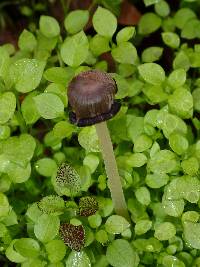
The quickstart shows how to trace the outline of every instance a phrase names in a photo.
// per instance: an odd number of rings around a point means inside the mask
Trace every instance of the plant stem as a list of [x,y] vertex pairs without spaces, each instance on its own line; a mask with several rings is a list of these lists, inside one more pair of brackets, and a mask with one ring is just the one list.
[[116,162],[113,150],[113,148],[108,128],[106,122],[103,122],[95,124],[96,128],[97,134],[99,138],[100,145],[102,152],[105,165],[106,171],[108,178],[108,185],[111,193],[111,197],[114,205],[115,212],[119,215],[124,217],[129,221],[130,221],[126,203],[125,198],[123,192],[121,181],[118,171]]
[[26,133],[27,131],[26,124],[22,115],[21,111],[21,107],[19,99],[19,96],[16,92],[16,100],[17,108],[16,115],[19,125],[21,133]]

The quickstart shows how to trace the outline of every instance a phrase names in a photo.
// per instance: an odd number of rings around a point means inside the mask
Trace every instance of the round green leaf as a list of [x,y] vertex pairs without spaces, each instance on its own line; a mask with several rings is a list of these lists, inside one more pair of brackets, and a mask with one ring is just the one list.
[[180,43],[180,39],[178,35],[178,34],[171,32],[166,32],[162,33],[162,38],[164,43],[168,46],[172,48],[176,48],[175,49],[179,47]]
[[33,98],[35,102],[37,109],[41,117],[45,118],[46,119],[53,119],[62,116],[64,111],[64,105],[60,98],[58,96],[51,93],[42,93]]
[[0,124],[4,124],[5,123],[10,119],[11,119],[13,115],[16,108],[16,100],[15,95],[11,92],[6,92],[0,95]]
[[186,71],[183,69],[177,69],[175,70],[170,74],[168,78],[168,82],[172,88],[176,88],[180,87],[185,83],[186,79]]
[[48,38],[52,38],[58,36],[60,33],[60,29],[59,25],[57,21],[54,17],[42,15],[40,18],[39,25],[40,30],[43,35]]
[[149,190],[145,187],[140,187],[136,190],[135,195],[136,197],[139,202],[143,205],[149,205],[151,201],[151,198]]
[[80,252],[72,251],[69,255],[66,261],[66,265],[64,266],[69,267],[75,266],[74,265],[75,262],[76,266],[77,267],[91,267],[91,263],[89,258],[86,253],[87,252],[82,251]]
[[10,208],[8,200],[5,194],[4,194],[0,192],[0,218],[3,217],[7,216],[10,210]]
[[170,7],[168,3],[165,1],[162,0],[158,1],[155,5],[155,11],[159,16],[164,17],[168,16],[170,12]]
[[149,47],[145,49],[142,54],[142,61],[148,63],[149,63],[159,60],[162,55],[163,51],[163,48],[159,47]]
[[155,63],[144,63],[138,67],[139,73],[144,80],[148,83],[155,85],[158,85],[165,81],[165,72],[163,68],[159,65]]
[[172,223],[168,222],[165,222],[160,224],[155,227],[155,231],[154,236],[158,239],[162,241],[164,240],[168,240],[173,237],[174,237],[176,233],[176,229],[174,225]]
[[34,233],[38,240],[39,240],[44,243],[48,242],[55,238],[55,237],[58,233],[60,224],[60,221],[58,217],[45,214],[42,214],[38,219],[34,227]]
[[93,126],[89,126],[91,127],[86,127],[81,130],[78,136],[78,139],[79,143],[86,151],[91,152],[99,152],[99,142],[95,127]]
[[174,152],[175,152],[179,155],[180,155],[184,154],[187,150],[189,146],[188,140],[183,136],[182,135],[177,133],[172,133],[174,134],[171,134],[169,138],[169,142],[170,146]]
[[117,62],[127,64],[135,64],[135,63],[137,59],[137,51],[135,47],[129,42],[121,42],[116,48],[112,49],[112,51],[111,53],[113,57]]
[[155,173],[153,174],[147,174],[145,181],[148,186],[148,187],[153,188],[159,188],[167,184],[169,180],[169,176],[167,174],[163,173],[158,173],[160,174]]
[[134,251],[132,247],[128,242],[128,241],[122,239],[119,239],[115,240],[108,246],[106,254],[106,257],[111,266],[116,267],[137,267],[139,263],[139,259],[138,254]]
[[184,222],[183,225],[184,229],[183,234],[184,232],[184,238],[188,245],[196,249],[200,249],[200,223],[186,222]]
[[108,233],[115,234],[120,234],[130,227],[130,223],[124,218],[121,216],[117,215],[113,215],[109,217],[105,223],[105,229]]
[[33,98],[35,96],[39,93],[34,91],[26,96],[21,105],[21,108],[22,114],[27,125],[30,124],[34,124],[40,117],[40,115],[37,109],[36,104]]
[[196,18],[196,15],[191,9],[187,8],[183,8],[179,9],[176,13],[174,17],[174,22],[177,28],[182,29],[186,23],[188,21],[194,18]]
[[45,246],[48,256],[49,261],[53,263],[59,262],[60,261],[64,258],[66,251],[66,247],[63,241],[61,240],[52,240],[45,245]]
[[26,93],[31,91],[38,87],[42,77],[44,68],[46,63],[42,61],[36,59],[32,59],[24,58],[18,60],[11,66],[10,70],[10,74],[13,80],[16,90],[22,93]]
[[26,261],[26,258],[24,257],[20,254],[14,249],[14,245],[17,241],[17,239],[14,239],[14,241],[13,239],[7,248],[5,253],[6,257],[10,260],[9,261],[17,263],[20,263]]
[[95,12],[92,20],[94,28],[98,34],[102,35],[103,36],[111,38],[116,30],[117,28],[117,20],[115,16],[108,10],[99,6]]
[[131,26],[126,26],[128,27],[125,27],[117,33],[116,39],[118,46],[121,43],[129,41],[134,35],[135,33],[135,27]]
[[152,222],[149,220],[140,220],[136,223],[135,228],[135,234],[137,235],[141,235],[145,233],[150,230],[152,226]]
[[173,113],[184,119],[187,119],[192,117],[193,113],[193,99],[191,93],[186,89],[181,87],[181,88],[176,89],[173,94],[169,97],[168,102],[169,106],[169,110]]
[[22,33],[20,34],[18,42],[18,45],[20,49],[25,51],[32,52],[35,48],[37,44],[37,41],[34,35],[30,32],[25,29],[24,29]]
[[109,41],[109,39],[103,36],[96,34],[90,41],[90,49],[92,53],[96,56],[98,56],[110,50]]
[[37,241],[31,238],[23,238],[16,240],[16,242],[14,243],[14,247],[18,253],[24,257],[29,258],[34,258],[38,256],[40,252],[40,247]]
[[156,31],[160,28],[162,22],[160,17],[153,13],[145,13],[141,18],[139,22],[139,33],[143,35],[146,35]]
[[53,173],[57,171],[57,165],[55,161],[53,159],[49,158],[46,157],[46,158],[39,159],[35,164],[36,171],[41,175],[46,177],[50,177],[54,174]]
[[71,37],[67,37],[61,47],[60,53],[61,51],[61,56],[63,60],[67,65],[71,66],[76,67],[82,64],[86,59],[87,58],[89,45],[87,37],[83,31],[80,32],[76,34]]
[[64,21],[64,24],[66,31],[70,33],[70,34],[74,34],[79,32],[79,31],[83,30],[83,29],[87,23],[89,19],[89,11],[87,10],[76,10],[69,12]]

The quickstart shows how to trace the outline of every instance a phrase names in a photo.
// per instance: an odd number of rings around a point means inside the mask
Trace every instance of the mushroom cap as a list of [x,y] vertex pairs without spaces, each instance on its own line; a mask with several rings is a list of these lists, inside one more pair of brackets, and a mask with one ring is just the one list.
[[118,111],[120,107],[119,104],[114,101],[114,96],[117,90],[117,87],[115,82],[110,75],[104,72],[96,70],[90,70],[81,73],[74,77],[70,83],[68,89],[68,99],[73,111],[70,115],[70,121],[75,124],[79,126],[83,126],[95,124],[95,123],[109,119],[115,115]]

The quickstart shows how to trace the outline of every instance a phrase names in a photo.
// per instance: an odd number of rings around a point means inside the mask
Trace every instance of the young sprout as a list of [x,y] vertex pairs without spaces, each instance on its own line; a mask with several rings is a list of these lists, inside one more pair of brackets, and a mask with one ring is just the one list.
[[115,81],[107,73],[95,70],[89,70],[81,73],[72,79],[68,89],[68,100],[74,112],[70,112],[70,122],[80,127],[95,125],[101,148],[107,174],[109,187],[114,206],[115,211],[117,214],[129,219],[129,217],[126,203],[122,188],[121,180],[119,175],[113,149],[111,140],[107,126],[106,121],[114,116],[120,110],[120,104],[113,99],[117,89]]

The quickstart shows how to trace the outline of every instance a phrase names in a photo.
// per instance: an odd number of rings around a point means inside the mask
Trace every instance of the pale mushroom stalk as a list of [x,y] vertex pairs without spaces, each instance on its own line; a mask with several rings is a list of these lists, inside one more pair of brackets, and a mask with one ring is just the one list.
[[103,157],[108,178],[108,185],[111,193],[111,197],[113,202],[115,211],[117,214],[122,216],[129,220],[129,216],[125,199],[122,187],[121,180],[119,175],[117,166],[113,150],[113,148],[108,128],[106,122],[96,123],[95,125]]

